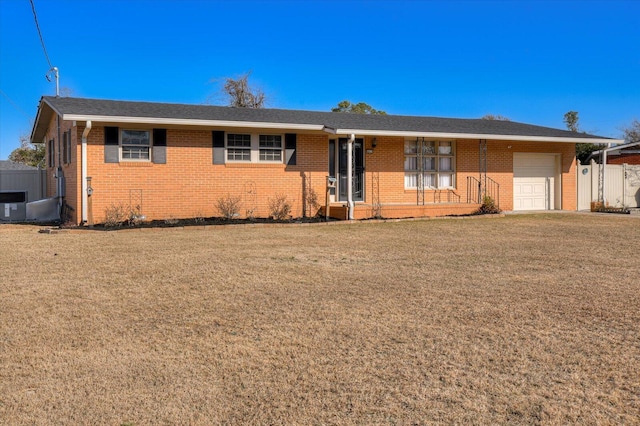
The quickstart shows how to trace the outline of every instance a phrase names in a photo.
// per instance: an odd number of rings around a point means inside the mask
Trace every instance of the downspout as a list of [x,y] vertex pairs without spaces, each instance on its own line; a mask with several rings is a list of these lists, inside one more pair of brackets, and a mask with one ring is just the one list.
[[351,134],[348,140],[347,145],[347,192],[348,214],[348,219],[353,221],[354,217],[353,184],[353,143],[355,139],[355,134]]
[[[603,149],[602,164],[602,208],[606,207],[606,173],[607,157],[607,153],[608,153],[607,149]],[[607,144],[608,148],[610,147],[610,144]]]
[[92,128],[92,121],[87,121],[84,129],[82,134],[81,149],[81,174],[82,196],[82,219],[81,223],[84,224],[87,222],[88,212],[88,195],[87,172],[87,137],[89,133]]

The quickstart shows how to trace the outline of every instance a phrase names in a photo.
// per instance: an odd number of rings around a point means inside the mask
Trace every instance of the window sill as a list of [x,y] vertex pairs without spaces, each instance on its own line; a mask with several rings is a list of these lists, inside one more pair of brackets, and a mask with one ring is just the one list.
[[224,166],[231,168],[277,168],[284,169],[285,165],[282,163],[252,163],[248,162],[244,163],[239,163],[241,162],[235,163],[227,162]]
[[117,164],[122,167],[152,167],[154,163],[150,161],[132,161],[122,160]]

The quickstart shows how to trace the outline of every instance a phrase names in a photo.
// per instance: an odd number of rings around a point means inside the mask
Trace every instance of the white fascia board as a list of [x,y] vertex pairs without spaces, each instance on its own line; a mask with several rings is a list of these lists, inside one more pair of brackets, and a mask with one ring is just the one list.
[[35,134],[37,130],[37,125],[39,121],[41,114],[41,107],[39,107],[37,113],[30,135],[29,140],[30,138],[30,143],[35,144],[45,143],[44,140],[40,141],[36,141],[34,140]]
[[554,142],[577,143],[589,143],[606,144],[623,142],[623,140],[613,139],[591,138],[555,137],[539,136],[507,135],[487,134],[457,133],[427,132],[401,131],[375,130],[348,129],[332,129],[331,133],[334,134],[346,135],[355,134],[359,136],[387,136],[410,137],[440,138],[445,139],[476,139],[499,140],[512,141],[535,142]]
[[46,143],[46,134],[41,141],[35,141],[33,140],[42,116],[43,109],[46,105],[54,114],[61,115],[57,109],[49,102],[44,98],[40,103],[38,107],[38,112],[37,110],[36,118],[33,124],[32,130],[30,136],[30,142],[34,144],[42,144]]
[[325,126],[321,125],[290,123],[257,122],[241,121],[211,120],[202,120],[169,118],[143,117],[115,116],[98,116],[71,114],[64,114],[62,120],[77,121],[87,121],[117,123],[140,124],[166,125],[189,126],[212,127],[262,128],[273,129],[315,130],[320,132]]

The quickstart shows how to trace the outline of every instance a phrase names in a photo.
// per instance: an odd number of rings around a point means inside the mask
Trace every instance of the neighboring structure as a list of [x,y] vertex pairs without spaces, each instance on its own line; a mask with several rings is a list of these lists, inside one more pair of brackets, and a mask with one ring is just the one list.
[[[626,147],[620,147],[620,149],[613,149],[608,151],[607,156],[607,164],[617,164],[640,165],[640,146],[637,144]],[[602,151],[594,151],[587,159],[586,164],[589,164],[592,160],[599,164],[602,162],[601,155],[602,157]]]
[[[45,143],[50,194],[64,198],[66,218],[75,223],[103,222],[106,209],[119,204],[150,219],[220,216],[216,206],[223,197],[240,199],[240,216],[268,217],[269,203],[282,195],[292,204],[292,216],[315,215],[330,192],[331,215],[338,218],[409,217],[467,214],[476,210],[484,195],[492,196],[503,210],[577,209],[575,143],[621,143],[607,138],[508,121],[384,115],[367,115],[275,109],[258,109],[52,97],[42,97],[31,137],[32,143]],[[328,176],[336,178],[336,187],[327,191]]]
[[591,161],[584,165],[579,165],[578,180],[578,209],[582,210],[606,207],[634,209],[640,208],[640,160],[640,155],[635,155],[634,151],[639,153],[640,142],[633,142],[601,149],[594,152],[587,158]]

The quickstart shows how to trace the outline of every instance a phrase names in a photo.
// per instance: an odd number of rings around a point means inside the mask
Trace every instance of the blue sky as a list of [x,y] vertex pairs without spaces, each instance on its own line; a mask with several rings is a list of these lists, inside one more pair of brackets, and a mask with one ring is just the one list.
[[[391,114],[478,118],[488,113],[503,115],[513,120],[564,129],[563,114],[571,109],[579,112],[582,129],[602,136],[620,137],[621,129],[640,117],[640,0],[578,1],[374,1],[300,1],[34,0],[42,33],[52,65],[60,68],[60,87],[78,97],[170,102],[223,104],[217,81],[251,71],[251,81],[268,95],[268,107],[328,111],[341,100],[362,101]],[[55,95],[55,84],[45,81],[48,65],[39,40],[29,0],[0,0],[0,159],[5,159],[19,144],[20,135],[29,134],[41,95]]]

